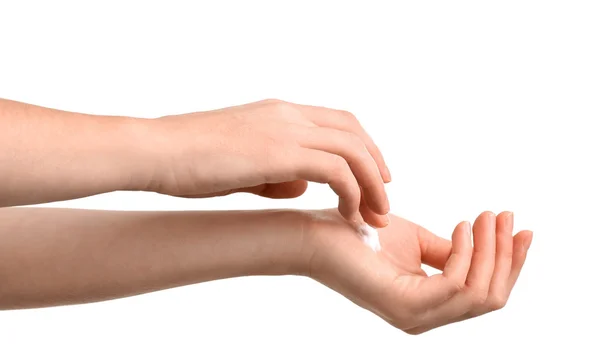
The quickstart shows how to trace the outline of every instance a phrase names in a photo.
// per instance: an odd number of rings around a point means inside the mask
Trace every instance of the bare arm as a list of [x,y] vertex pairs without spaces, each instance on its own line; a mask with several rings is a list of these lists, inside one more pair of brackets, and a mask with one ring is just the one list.
[[[505,212],[498,215],[486,211],[477,218],[472,228],[468,222],[461,222],[456,228],[450,241],[432,234],[420,226],[392,215],[390,226],[378,231],[382,249],[374,251],[362,242],[360,233],[335,211],[328,210],[304,212],[297,211],[169,212],[128,212],[27,208],[0,209],[0,309],[28,308],[99,301],[234,276],[292,274],[309,276],[338,292],[357,304],[375,313],[393,325],[411,334],[418,334],[446,324],[479,316],[502,308],[507,301],[523,266],[533,235],[531,231],[523,230],[513,235],[513,213]],[[443,272],[429,276],[420,267],[427,264]]]
[[131,181],[142,177],[143,166],[147,166],[142,137],[143,129],[134,119],[123,117],[97,116],[62,111],[6,100],[0,98],[0,207],[41,203],[78,198],[118,190],[125,190],[131,185]]
[[135,212],[33,208],[0,208],[0,309],[30,308],[100,301],[216,279],[248,275],[268,275],[301,273],[309,249],[302,242],[302,225],[300,213],[290,211],[168,212]]
[[388,223],[389,204],[383,183],[391,181],[389,172],[376,145],[353,115],[343,111],[270,100],[217,110],[145,119],[126,117],[90,115],[63,111],[0,99],[0,207],[34,204],[71,199],[120,190],[150,191],[185,197],[206,197],[226,195],[235,192],[247,192],[271,198],[293,198],[304,193],[308,181],[326,183],[339,195],[339,210],[347,220],[356,221],[361,217],[373,226],[385,227]]

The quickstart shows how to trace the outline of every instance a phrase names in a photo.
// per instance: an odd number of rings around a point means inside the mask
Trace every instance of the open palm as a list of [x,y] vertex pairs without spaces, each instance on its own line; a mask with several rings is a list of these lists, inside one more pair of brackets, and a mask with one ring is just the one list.
[[[399,217],[391,216],[390,226],[378,230],[382,249],[377,253],[362,243],[359,233],[334,212],[328,211],[314,219],[308,233],[316,245],[309,266],[309,276],[342,294],[357,304],[375,313],[393,325],[411,334],[418,334],[446,324],[481,315],[502,308],[506,302],[523,266],[532,237],[531,231],[522,231],[513,236],[513,214],[505,211],[497,216],[490,212],[484,212],[476,220],[472,228],[468,222],[462,222],[455,228],[451,241],[437,236],[418,225]],[[422,267],[423,263],[443,272],[428,276]]]

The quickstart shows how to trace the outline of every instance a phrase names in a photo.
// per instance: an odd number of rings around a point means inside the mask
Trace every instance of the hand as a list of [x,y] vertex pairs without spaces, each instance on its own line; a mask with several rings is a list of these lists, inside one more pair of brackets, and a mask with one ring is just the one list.
[[[471,243],[471,228],[469,222],[462,222],[455,228],[451,242],[435,235],[420,226],[392,215],[390,225],[378,231],[382,248],[380,252],[376,252],[362,243],[357,232],[334,213],[327,211],[314,215],[306,226],[305,236],[314,246],[315,251],[308,262],[308,276],[339,292],[357,304],[373,312],[398,328],[410,334],[419,334],[437,327],[478,316],[501,308],[505,305],[523,266],[533,235],[531,231],[522,231],[513,236],[513,214],[505,211],[497,216],[490,212],[484,212],[476,220],[473,227],[473,247]],[[443,271],[443,273],[429,276],[421,269],[423,263]]]
[[247,192],[271,198],[291,198],[303,194],[309,181],[328,184],[339,196],[339,212],[348,220],[357,222],[359,213],[365,221],[375,227],[387,226],[389,206],[384,184],[391,179],[381,153],[355,117],[347,112],[318,107],[293,104],[277,100],[266,100],[255,103],[212,111],[164,117],[149,122],[151,138],[158,140],[152,143],[153,154],[153,168],[148,173],[152,175],[142,179],[142,189],[172,195],[187,197],[200,197],[221,196],[236,192]]

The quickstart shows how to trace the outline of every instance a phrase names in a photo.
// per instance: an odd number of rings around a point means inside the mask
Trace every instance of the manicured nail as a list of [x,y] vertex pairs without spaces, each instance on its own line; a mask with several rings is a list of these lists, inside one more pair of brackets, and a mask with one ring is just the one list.
[[466,230],[466,236],[469,238],[471,238],[471,226],[470,222],[467,221],[466,223],[466,227],[465,232]]

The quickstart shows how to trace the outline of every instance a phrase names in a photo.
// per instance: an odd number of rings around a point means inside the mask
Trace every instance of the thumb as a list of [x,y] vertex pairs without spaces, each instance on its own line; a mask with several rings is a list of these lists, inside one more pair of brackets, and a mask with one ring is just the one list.
[[418,237],[421,253],[421,260],[422,262],[439,270],[443,270],[452,250],[452,243],[448,240],[438,236],[432,233],[426,229],[418,225]]
[[307,181],[303,180],[294,180],[296,181],[270,184],[264,184],[252,187],[240,189],[236,192],[245,192],[250,193],[264,197],[276,199],[295,198],[300,196],[305,193],[308,185]]

